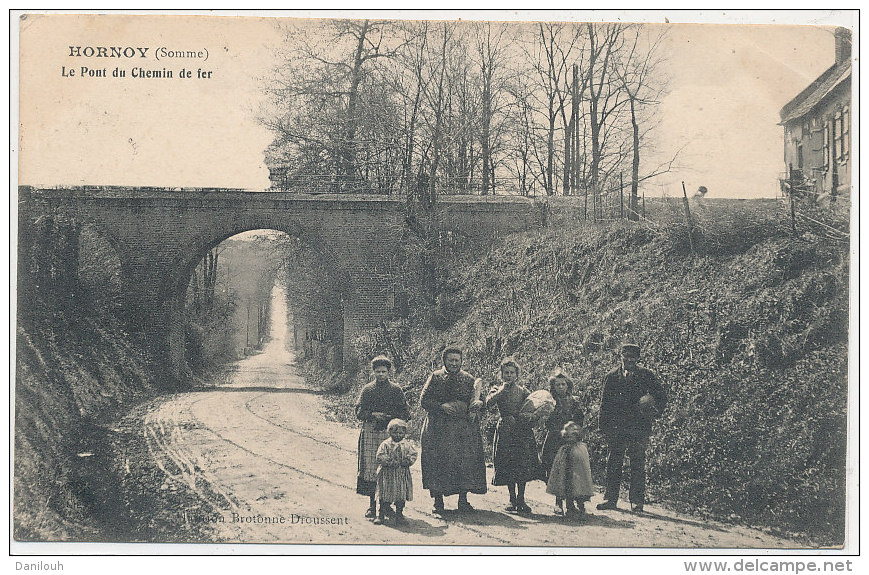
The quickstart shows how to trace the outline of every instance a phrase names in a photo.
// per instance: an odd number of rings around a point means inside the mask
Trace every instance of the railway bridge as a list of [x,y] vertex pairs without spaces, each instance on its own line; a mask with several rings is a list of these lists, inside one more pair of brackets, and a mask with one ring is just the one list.
[[[182,380],[186,369],[184,354],[184,297],[191,274],[208,250],[240,232],[258,229],[276,230],[300,238],[319,251],[342,294],[345,358],[350,358],[352,337],[377,324],[390,313],[382,280],[393,273],[389,263],[405,226],[405,199],[398,196],[303,194],[298,193],[168,188],[86,188],[44,189],[21,187],[18,192],[19,249],[38,218],[60,214],[79,223],[94,226],[119,256],[124,316],[131,331],[144,334],[167,377]],[[502,235],[543,225],[547,214],[534,199],[515,196],[441,196],[435,215],[435,227],[442,232],[451,232],[483,245]]]

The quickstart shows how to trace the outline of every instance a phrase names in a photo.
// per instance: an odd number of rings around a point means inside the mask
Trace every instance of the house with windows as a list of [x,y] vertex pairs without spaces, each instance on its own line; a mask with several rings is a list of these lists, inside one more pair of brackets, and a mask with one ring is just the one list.
[[792,182],[796,190],[831,202],[849,193],[851,181],[851,31],[844,28],[838,28],[835,32],[835,63],[780,110],[781,123],[784,129],[784,162],[788,171],[783,178],[783,189],[788,190]]

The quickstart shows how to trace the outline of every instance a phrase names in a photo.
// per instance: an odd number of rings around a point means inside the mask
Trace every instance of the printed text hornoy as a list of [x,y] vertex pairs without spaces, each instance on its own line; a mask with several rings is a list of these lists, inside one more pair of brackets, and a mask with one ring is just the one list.
[[70,52],[69,57],[83,57],[90,58],[94,57],[103,58],[126,58],[130,59],[138,57],[146,59],[149,48],[145,47],[119,47],[113,46],[109,47],[101,46],[69,46]]

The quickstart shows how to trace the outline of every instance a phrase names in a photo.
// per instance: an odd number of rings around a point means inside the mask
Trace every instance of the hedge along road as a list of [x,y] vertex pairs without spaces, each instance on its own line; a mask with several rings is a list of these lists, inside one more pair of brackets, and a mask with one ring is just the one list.
[[567,522],[552,515],[554,498],[545,493],[545,485],[538,481],[530,483],[525,497],[535,513],[529,518],[503,512],[508,499],[506,487],[493,487],[483,496],[470,496],[475,513],[448,512],[456,498],[447,498],[448,511],[444,519],[431,514],[432,500],[422,488],[419,461],[413,465],[414,499],[406,507],[407,525],[375,525],[364,517],[368,499],[355,493],[357,430],[326,420],[324,404],[316,391],[307,387],[295,366],[291,340],[287,334],[287,311],[283,291],[276,287],[273,293],[272,338],[263,353],[240,360],[230,382],[216,388],[173,396],[145,413],[142,423],[152,457],[167,476],[167,484],[178,483],[193,491],[217,513],[178,511],[185,521],[211,523],[218,543],[285,543],[522,546],[698,548],[796,548],[799,544],[755,530],[694,519],[647,504],[645,515],[632,515],[623,501],[619,510],[598,512],[593,506],[602,500],[598,493],[586,507],[590,514],[582,523]]

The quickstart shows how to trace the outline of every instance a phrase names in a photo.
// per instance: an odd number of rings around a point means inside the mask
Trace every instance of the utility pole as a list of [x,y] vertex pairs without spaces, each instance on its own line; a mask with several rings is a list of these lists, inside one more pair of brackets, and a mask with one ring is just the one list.
[[686,222],[688,231],[688,235],[690,250],[692,254],[694,254],[693,233],[693,226],[690,211],[689,202],[687,196],[686,186],[684,181],[682,181],[683,195],[683,201],[685,213]]

